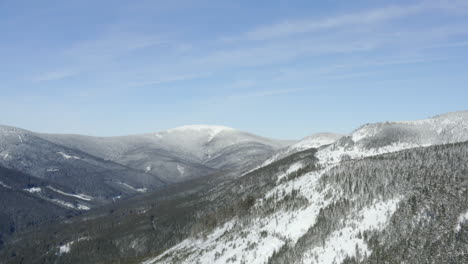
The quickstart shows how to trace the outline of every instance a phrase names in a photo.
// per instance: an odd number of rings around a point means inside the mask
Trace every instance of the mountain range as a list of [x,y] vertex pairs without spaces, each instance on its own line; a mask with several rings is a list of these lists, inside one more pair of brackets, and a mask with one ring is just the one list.
[[6,263],[320,263],[468,263],[468,111],[445,114],[422,120],[365,124],[347,135],[328,133],[315,134],[298,141],[273,140],[222,126],[186,126],[155,133],[105,138],[74,135],[41,134],[10,127],[0,127],[0,177],[1,213],[0,260]]

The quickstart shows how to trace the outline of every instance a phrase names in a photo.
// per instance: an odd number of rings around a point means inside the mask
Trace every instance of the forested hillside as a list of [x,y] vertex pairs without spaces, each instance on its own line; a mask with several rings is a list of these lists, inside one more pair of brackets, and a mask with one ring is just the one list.
[[323,167],[315,157],[315,149],[295,154],[231,181],[219,181],[220,177],[214,177],[205,184],[195,181],[157,195],[152,195],[120,205],[90,212],[88,216],[65,224],[50,227],[42,233],[26,234],[5,249],[1,257],[12,263],[75,263],[79,262],[108,263],[300,263],[463,263],[467,260],[468,240],[467,220],[468,204],[468,143],[451,144],[413,149]]

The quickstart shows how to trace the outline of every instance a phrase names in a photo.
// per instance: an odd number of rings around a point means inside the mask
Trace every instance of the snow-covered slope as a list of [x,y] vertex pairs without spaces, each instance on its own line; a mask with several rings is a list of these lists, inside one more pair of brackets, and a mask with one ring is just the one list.
[[[104,214],[80,226],[78,233],[53,232],[55,236],[39,250],[30,250],[37,245],[26,237],[11,248],[16,252],[26,252],[30,259],[47,258],[64,262],[70,259],[78,259],[85,264],[91,259],[109,261],[121,258],[131,263],[155,264],[160,263],[266,263],[271,264],[298,263],[466,263],[468,228],[466,213],[468,209],[468,142],[418,148],[414,147],[464,141],[466,136],[466,111],[443,115],[420,121],[382,123],[366,125],[331,145],[300,151],[239,177],[232,177],[222,182],[216,174],[181,185],[174,184],[164,197],[159,197],[154,193],[135,204],[127,203],[110,215]],[[218,136],[229,131],[220,130],[211,140],[210,145]],[[374,158],[358,158],[394,151]],[[71,245],[60,255],[59,246]],[[94,235],[78,243],[77,238],[90,236]],[[63,226],[61,230],[70,230],[71,224]],[[187,133],[185,128],[179,131],[168,133]],[[107,240],[109,247],[100,247]],[[187,171],[179,167],[180,175]],[[115,214],[124,216],[116,220]],[[6,180],[3,185],[12,186]],[[4,256],[12,255],[9,250]],[[209,134],[203,140],[211,139]],[[82,248],[90,249],[83,253]]]
[[319,148],[323,146],[329,145],[335,142],[344,135],[333,133],[317,133],[304,138],[301,140],[282,150],[275,154],[263,163],[262,166],[265,166],[275,161],[300,151],[313,148]]
[[138,188],[155,189],[165,184],[162,180],[155,177],[113,162],[107,161],[100,158],[75,149],[53,143],[39,137],[35,133],[17,128],[5,126],[0,126],[0,166],[16,170],[38,178],[50,181],[67,187],[72,191],[78,194],[83,193],[97,198],[90,203],[97,205],[107,202],[112,201],[112,197],[124,194],[134,194],[138,192],[123,186],[122,183]]
[[224,126],[189,125],[154,133],[116,137],[94,137],[75,135],[38,134],[38,136],[61,145],[80,150],[90,154],[134,168],[159,177],[169,182],[176,182],[209,174],[221,169],[246,169],[266,159],[278,150],[294,142],[290,141],[278,140],[265,138]]
[[210,160],[226,148],[243,143],[251,143],[262,144],[270,147],[273,149],[278,149],[291,143],[293,141],[276,140],[258,136],[231,128],[222,126],[193,125],[170,129],[165,131],[155,133],[156,142],[161,145],[164,149],[175,151],[189,155],[204,162]]
[[[346,263],[387,263],[383,260],[412,259],[406,263],[424,263],[427,256],[442,259],[432,263],[448,263],[446,259],[452,259],[454,263],[464,263],[460,254],[466,250],[467,242],[455,243],[467,238],[465,220],[467,189],[459,184],[468,182],[467,174],[460,174],[467,167],[463,160],[468,160],[468,145],[460,145],[429,149],[420,148],[403,153],[396,153],[376,159],[360,160],[331,165],[322,169],[299,173],[291,172],[299,170],[296,161],[289,166],[287,178],[269,168],[273,178],[278,178],[277,185],[255,201],[248,214],[240,214],[202,235],[189,237],[161,254],[145,260],[142,264],[176,263],[180,264],[199,263],[317,263],[321,264]],[[425,241],[425,248],[411,251],[407,241]],[[443,239],[449,239],[451,247],[435,248]],[[425,193],[419,190],[429,182],[434,185]],[[410,255],[392,252],[400,247]],[[403,263],[403,261],[389,261],[388,263]],[[455,157],[460,163],[451,162]]]
[[323,163],[334,163],[344,159],[352,159],[370,156],[412,148],[451,143],[462,142],[468,140],[468,111],[461,111],[436,116],[432,118],[413,121],[406,121],[388,122],[369,124],[364,125],[354,131],[351,135],[343,137],[333,144],[319,151],[317,156]]
[[[390,122],[363,125],[349,136],[311,137],[299,142],[280,152],[264,163],[264,169],[271,170],[269,165],[291,153],[314,147],[319,149],[316,155],[320,169],[300,175],[306,168],[306,162],[293,162],[285,172],[271,175],[276,178],[277,185],[255,203],[248,220],[236,218],[219,226],[205,237],[190,237],[157,257],[148,260],[143,264],[168,263],[247,263],[284,263],[285,258],[292,263],[341,263],[347,259],[361,260],[373,253],[369,243],[362,235],[381,232],[387,228],[401,201],[406,199],[401,191],[386,195],[380,193],[375,196],[370,194],[376,190],[365,189],[360,198],[357,194],[349,196],[349,190],[355,190],[362,183],[365,187],[376,172],[366,173],[367,180],[360,179],[363,167],[350,177],[345,166],[340,165],[340,161],[360,158],[408,149],[443,144],[468,141],[468,111],[445,114],[424,120],[412,121]],[[328,232],[317,241],[306,242],[310,236],[321,233],[321,216],[328,208],[340,206],[349,207],[348,203],[359,205],[351,209],[339,223],[327,228]],[[396,174],[395,178],[401,177],[409,168],[398,172],[387,165],[390,174]],[[280,206],[285,200],[293,204],[285,209]],[[382,184],[387,186],[389,180],[387,176],[382,178]],[[340,214],[332,211],[330,215],[335,218]],[[331,178],[339,181],[323,184]],[[400,155],[397,159],[406,160],[405,155]],[[304,249],[300,248],[307,243],[312,243]],[[397,185],[406,185],[398,180]],[[267,216],[260,212],[268,211]],[[415,164],[422,161],[414,159]],[[358,199],[368,200],[363,202]],[[257,172],[262,170],[261,166]]]
[[331,144],[333,143],[343,136],[344,135],[333,133],[318,133],[307,137],[292,145],[289,149],[292,149],[297,151],[301,151],[307,149],[314,148],[318,148],[322,146]]

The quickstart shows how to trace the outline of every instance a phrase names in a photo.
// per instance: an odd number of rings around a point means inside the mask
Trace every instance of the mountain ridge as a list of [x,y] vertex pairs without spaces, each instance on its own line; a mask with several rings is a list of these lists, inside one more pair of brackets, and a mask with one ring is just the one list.
[[[221,171],[207,176],[173,184],[160,191],[146,194],[91,210],[60,224],[42,229],[39,238],[26,234],[19,235],[17,240],[6,244],[6,251],[0,255],[11,263],[19,263],[20,258],[12,256],[12,252],[20,252],[31,261],[74,263],[90,262],[97,263],[198,263],[311,263],[330,264],[335,262],[348,264],[365,263],[430,263],[433,257],[436,263],[464,263],[468,260],[464,254],[468,248],[467,166],[468,162],[468,116],[467,112],[452,113],[422,120],[372,123],[361,126],[348,135],[337,135],[330,144],[318,144],[316,148],[309,148],[307,144],[298,145],[307,149],[292,153],[246,173],[239,171]],[[222,156],[231,161],[230,150],[226,149],[215,163],[222,165]],[[208,144],[217,144],[221,130]],[[204,144],[211,138],[208,133],[203,135]]]
[[[250,167],[266,159],[277,150],[292,143],[291,141],[278,140],[266,138],[224,126],[198,125],[189,125],[152,133],[113,137],[96,137],[76,135],[46,134],[38,134],[38,136],[58,144],[81,150],[96,156],[116,162],[159,177],[169,182],[176,182],[181,180],[208,174],[220,169],[241,169]],[[223,153],[229,153],[231,158],[223,157]],[[179,171],[184,166],[184,175]],[[218,159],[222,165],[215,164]]]

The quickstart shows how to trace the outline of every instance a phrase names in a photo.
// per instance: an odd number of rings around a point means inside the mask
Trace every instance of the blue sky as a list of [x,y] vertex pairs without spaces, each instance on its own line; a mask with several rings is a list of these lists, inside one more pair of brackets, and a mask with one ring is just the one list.
[[297,139],[313,133],[326,131],[348,133],[363,123],[392,120],[404,120],[425,118],[441,113],[468,109],[468,1],[387,1],[379,0],[357,1],[207,1],[203,0],[141,1],[103,0],[51,1],[0,0],[0,123],[42,132],[75,133],[104,136],[151,132],[188,124],[211,124],[224,125],[271,137]]

